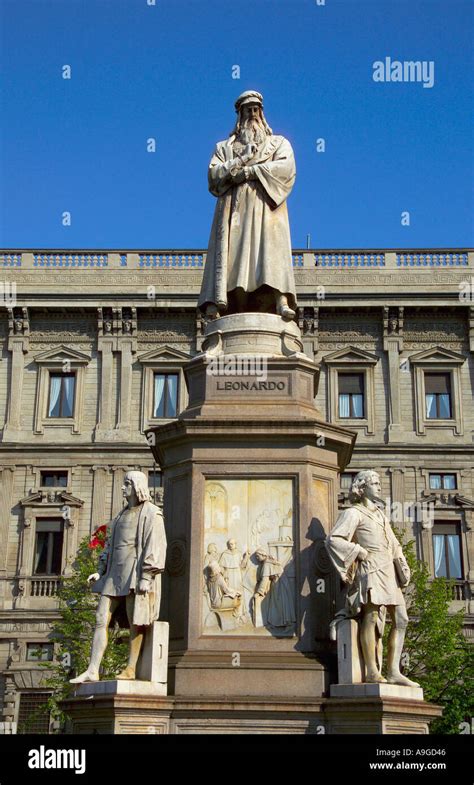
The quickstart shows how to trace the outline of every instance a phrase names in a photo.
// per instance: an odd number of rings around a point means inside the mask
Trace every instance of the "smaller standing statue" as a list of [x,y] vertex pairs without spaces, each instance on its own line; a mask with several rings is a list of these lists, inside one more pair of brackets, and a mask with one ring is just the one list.
[[127,667],[115,678],[120,679],[135,679],[138,660],[142,647],[146,628],[158,619],[161,595],[161,574],[164,570],[166,553],[166,538],[162,513],[159,507],[151,502],[146,474],[133,470],[125,475],[122,491],[127,503],[126,507],[115,517],[108,528],[106,544],[99,561],[99,571],[88,577],[88,582],[92,584],[92,591],[101,593],[96,616],[96,626],[94,634],[90,661],[87,670],[75,678],[70,683],[94,682],[99,680],[99,668],[107,645],[108,629],[112,615],[121,603],[125,602],[130,629],[129,657]]
[[[401,588],[407,586],[410,580],[410,571],[400,545],[394,534],[387,517],[380,508],[381,487],[379,475],[374,471],[362,471],[357,474],[351,487],[352,506],[342,512],[326,540],[326,548],[335,567],[347,587],[346,608],[338,613],[331,625],[333,631],[342,619],[355,618],[359,619],[359,637],[365,668],[365,683],[385,682],[413,687],[420,686],[400,673],[400,662],[408,619],[405,601]],[[382,676],[382,638],[387,610],[391,619],[392,624],[388,642],[387,667],[387,679]]]

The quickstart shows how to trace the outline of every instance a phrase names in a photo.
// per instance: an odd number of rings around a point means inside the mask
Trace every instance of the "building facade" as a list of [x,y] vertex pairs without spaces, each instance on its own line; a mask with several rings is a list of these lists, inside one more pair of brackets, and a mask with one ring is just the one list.
[[[159,466],[155,466],[145,434],[147,428],[173,419],[188,402],[183,367],[201,348],[204,324],[196,308],[206,251],[16,251],[0,251],[2,276],[0,394],[0,704],[4,722],[20,724],[45,697],[40,662],[54,656],[49,627],[57,616],[56,593],[60,575],[67,573],[79,542],[121,509],[123,473],[134,468],[148,473],[152,497],[161,483]],[[320,381],[315,403],[328,421],[348,427],[358,435],[351,463],[341,477],[340,506],[346,506],[352,474],[369,467],[378,470],[395,525],[406,528],[432,575],[453,578],[452,609],[466,609],[466,635],[474,636],[473,568],[474,476],[474,252],[465,249],[419,250],[294,250],[293,257],[298,297],[298,317],[306,354],[320,365]],[[48,721],[36,729],[48,731]]]

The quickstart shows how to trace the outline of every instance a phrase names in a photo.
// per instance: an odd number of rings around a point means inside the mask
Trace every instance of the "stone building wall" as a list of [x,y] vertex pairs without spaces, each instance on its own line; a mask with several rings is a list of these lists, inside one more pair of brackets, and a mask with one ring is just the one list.
[[[179,408],[187,405],[182,367],[201,348],[202,322],[195,310],[205,256],[203,251],[171,252],[103,252],[100,264],[93,252],[17,252],[12,266],[12,252],[0,253],[3,281],[16,287],[16,303],[5,302],[0,311],[0,696],[4,720],[16,721],[21,695],[41,693],[41,669],[26,660],[27,643],[47,642],[51,622],[56,617],[55,580],[46,581],[39,596],[32,571],[36,521],[46,514],[57,518],[66,504],[72,509],[73,525],[65,524],[63,560],[73,555],[79,541],[120,509],[123,474],[132,467],[152,472],[153,460],[143,432],[150,419],[149,374],[159,369],[180,374]],[[348,473],[372,467],[381,473],[383,496],[405,508],[399,522],[416,538],[419,555],[434,569],[431,521],[448,522],[460,532],[464,575],[456,584],[452,608],[466,608],[466,635],[474,634],[472,525],[474,518],[474,306],[459,296],[461,287],[474,273],[474,253],[466,251],[360,252],[295,251],[295,273],[298,291],[299,319],[306,353],[322,367],[316,403],[324,417],[357,431],[358,438]],[[65,360],[80,377],[79,408],[71,422],[52,426],[44,417],[47,371],[60,368]],[[452,373],[454,418],[443,425],[424,422],[420,381],[427,368]],[[349,421],[338,417],[338,372],[364,373],[367,417]],[[68,471],[67,488],[40,488],[40,471],[49,469]],[[455,473],[458,487],[448,491],[430,489],[429,472]],[[340,506],[347,504],[347,492],[341,488]]]

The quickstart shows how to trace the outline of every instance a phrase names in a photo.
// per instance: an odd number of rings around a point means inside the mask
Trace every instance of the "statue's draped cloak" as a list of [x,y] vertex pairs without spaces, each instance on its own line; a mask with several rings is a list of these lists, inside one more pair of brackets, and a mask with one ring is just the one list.
[[232,145],[234,137],[218,143],[210,163],[208,176],[210,192],[218,198],[210,236],[199,305],[204,310],[207,303],[214,303],[224,311],[227,305],[227,293],[239,287],[248,292],[253,292],[265,285],[287,295],[290,307],[295,307],[296,296],[288,215],[286,200],[292,189],[296,175],[294,155],[290,144],[283,136],[268,136],[262,150],[247,165],[255,167],[257,179],[237,185],[230,180],[231,173],[235,173],[237,161]]
[[[159,617],[161,594],[161,573],[165,568],[166,549],[167,545],[163,517],[160,509],[150,501],[145,501],[141,506],[138,518],[136,548],[135,574],[131,583],[135,587],[133,621],[136,626],[149,625]],[[113,557],[117,524],[127,508],[123,509],[110,523],[107,528],[106,544],[100,557],[98,570],[101,576],[100,580],[93,584],[92,591],[111,596],[120,596],[114,589],[114,585],[118,585],[122,582],[120,576],[114,576],[115,565]],[[138,592],[139,581],[143,579],[150,579],[150,592]]]
[[[357,615],[361,609],[361,605],[371,602],[376,605],[404,605],[404,600],[395,571],[394,558],[402,560],[409,575],[409,569],[404,558],[401,547],[391,527],[388,519],[382,511],[372,511],[361,505],[356,504],[341,513],[334,527],[326,539],[326,547],[333,563],[344,582],[348,583],[347,598],[347,608],[351,616]],[[368,558],[363,561],[356,559],[362,548],[368,551]]]

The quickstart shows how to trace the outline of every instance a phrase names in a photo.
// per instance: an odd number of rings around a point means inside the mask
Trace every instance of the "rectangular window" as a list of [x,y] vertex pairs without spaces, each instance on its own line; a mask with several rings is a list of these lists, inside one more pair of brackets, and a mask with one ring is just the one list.
[[53,418],[62,418],[73,417],[74,407],[75,377],[75,373],[54,373],[50,372],[49,388],[48,417]]
[[45,708],[50,693],[22,692],[20,695],[18,721],[18,734],[31,734],[35,733],[48,734],[50,725],[50,714]]
[[434,524],[433,531],[433,541],[434,569],[435,577],[444,577],[450,579],[462,579],[463,575],[461,553],[461,539],[456,524],[439,524]]
[[67,487],[68,475],[68,471],[41,471],[40,475],[41,477],[40,481],[41,487]]
[[41,519],[36,521],[35,559],[34,564],[33,575],[61,575],[63,540],[63,519]]
[[28,643],[27,645],[26,660],[38,662],[39,661],[53,661],[53,643]]
[[427,419],[448,419],[452,418],[451,379],[451,374],[447,372],[443,373],[431,372],[425,372],[424,376],[425,386],[425,397],[426,415]]
[[157,497],[157,493],[158,489],[162,488],[162,475],[160,471],[153,472],[151,469],[148,473],[148,480],[150,496],[153,503]]
[[350,491],[356,473],[345,472],[340,474],[340,489],[346,491]]
[[450,473],[430,473],[429,477],[430,489],[437,490],[452,490],[457,488],[456,474]]
[[178,400],[178,374],[174,373],[154,373],[154,391],[153,418],[173,418],[177,416]]
[[364,417],[364,373],[338,373],[338,398],[339,418],[345,418],[358,419]]

